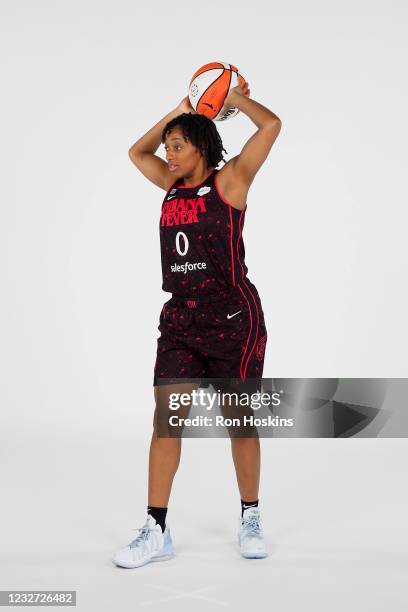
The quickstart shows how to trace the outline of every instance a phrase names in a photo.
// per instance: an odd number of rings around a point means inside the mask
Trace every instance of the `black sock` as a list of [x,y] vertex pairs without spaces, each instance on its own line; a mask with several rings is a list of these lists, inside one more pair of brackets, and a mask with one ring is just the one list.
[[147,513],[152,516],[155,520],[157,524],[159,524],[163,532],[165,531],[166,523],[165,523],[167,511],[167,507],[160,507],[148,506],[147,509]]
[[245,501],[241,499],[241,516],[242,518],[245,509],[249,507],[258,507],[258,504],[259,500],[251,501]]

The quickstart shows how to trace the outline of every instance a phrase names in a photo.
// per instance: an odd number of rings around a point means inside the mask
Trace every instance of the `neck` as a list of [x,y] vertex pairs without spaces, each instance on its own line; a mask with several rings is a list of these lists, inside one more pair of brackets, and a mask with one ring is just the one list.
[[183,177],[183,185],[195,185],[200,183],[207,178],[214,168],[199,168],[190,174]]

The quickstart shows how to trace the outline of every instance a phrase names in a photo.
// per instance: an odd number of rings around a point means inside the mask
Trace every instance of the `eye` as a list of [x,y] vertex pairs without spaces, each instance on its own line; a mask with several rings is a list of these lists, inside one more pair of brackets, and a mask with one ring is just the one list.
[[[174,148],[177,150],[179,150],[183,147],[180,145],[174,145]],[[170,148],[166,145],[164,145],[165,152],[166,151]]]

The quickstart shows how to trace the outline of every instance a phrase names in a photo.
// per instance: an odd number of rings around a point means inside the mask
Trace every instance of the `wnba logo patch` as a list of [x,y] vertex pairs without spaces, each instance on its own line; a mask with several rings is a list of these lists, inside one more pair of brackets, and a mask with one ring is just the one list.
[[264,357],[266,345],[267,336],[265,334],[259,341],[256,347],[256,355],[259,361],[262,361]]

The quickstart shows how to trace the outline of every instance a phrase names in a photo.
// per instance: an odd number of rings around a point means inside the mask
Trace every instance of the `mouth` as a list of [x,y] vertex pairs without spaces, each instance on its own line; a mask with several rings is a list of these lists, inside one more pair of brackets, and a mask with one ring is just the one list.
[[174,172],[178,167],[178,166],[171,163],[168,163],[168,168],[170,172]]

